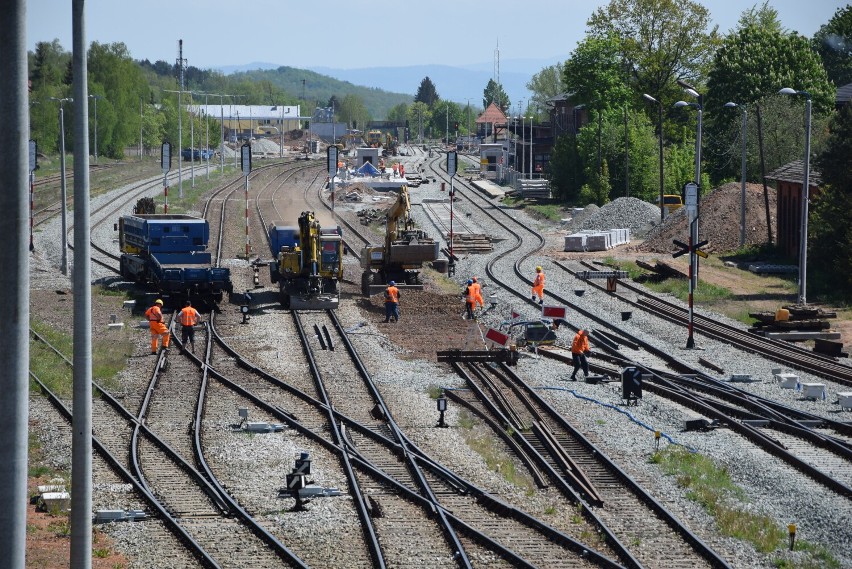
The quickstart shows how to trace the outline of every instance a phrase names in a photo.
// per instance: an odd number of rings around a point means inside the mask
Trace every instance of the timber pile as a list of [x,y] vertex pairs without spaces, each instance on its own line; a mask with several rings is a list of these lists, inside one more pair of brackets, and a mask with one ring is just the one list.
[[[454,254],[487,253],[493,251],[493,246],[491,237],[485,234],[476,234],[454,233],[452,242]],[[445,234],[445,238],[449,243],[449,234]]]
[[785,320],[776,320],[776,312],[761,312],[749,313],[749,317],[755,320],[753,326],[749,331],[756,332],[812,331],[827,330],[832,326],[827,320],[838,316],[835,312],[827,312],[818,307],[808,306],[789,305],[781,307],[789,311],[789,318]]
[[637,266],[650,272],[650,274],[644,274],[634,279],[637,282],[659,282],[669,278],[688,279],[688,275],[671,265],[662,261],[656,261],[654,265],[640,260],[636,260]]

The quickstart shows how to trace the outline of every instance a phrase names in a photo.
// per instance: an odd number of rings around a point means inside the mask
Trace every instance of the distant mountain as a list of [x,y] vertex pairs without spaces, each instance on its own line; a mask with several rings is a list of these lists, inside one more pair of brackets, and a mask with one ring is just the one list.
[[[354,93],[364,97],[368,109],[374,117],[383,117],[390,108],[400,102],[411,102],[423,78],[429,77],[441,98],[465,105],[469,99],[472,106],[481,107],[484,89],[493,75],[493,63],[481,63],[462,66],[426,65],[391,67],[374,67],[355,69],[340,69],[324,67],[315,67],[305,70],[263,62],[254,62],[249,64],[218,67],[223,74],[243,75],[253,79],[267,79],[300,97],[304,88],[305,98],[325,102],[332,95]],[[547,67],[568,58],[555,56],[548,59],[523,59],[500,61],[500,80],[513,106],[529,98],[531,94],[526,87],[532,76]]]

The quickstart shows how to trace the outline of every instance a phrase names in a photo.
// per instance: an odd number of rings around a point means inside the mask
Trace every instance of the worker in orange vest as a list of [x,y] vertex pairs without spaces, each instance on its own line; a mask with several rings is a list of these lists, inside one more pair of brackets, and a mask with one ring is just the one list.
[[395,281],[389,281],[388,286],[385,291],[385,315],[386,317],[384,321],[386,323],[393,319],[394,322],[397,322],[399,318],[399,296],[400,298],[399,290],[395,285]]
[[481,285],[478,281],[478,279],[475,275],[472,279],[472,284],[475,302],[479,305],[480,308],[484,308],[484,301],[481,292]]
[[588,338],[588,330],[581,329],[576,334],[572,342],[571,350],[574,369],[570,379],[576,382],[576,372],[582,367],[584,378],[588,378],[589,370],[587,355],[591,354]]
[[177,318],[182,326],[181,337],[181,341],[184,351],[188,345],[188,341],[192,346],[192,351],[194,354],[194,326],[200,323],[200,316],[196,309],[191,305],[191,301],[187,300],[184,307]]
[[162,346],[166,351],[169,347],[170,339],[170,334],[168,329],[164,322],[162,311],[163,301],[158,298],[150,308],[146,310],[145,315],[149,322],[149,326],[151,335],[151,354],[154,355],[157,353],[159,341],[162,337]]
[[461,296],[465,299],[466,315],[466,319],[471,320],[475,318],[474,313],[475,300],[474,283],[472,279],[470,279],[466,282],[466,286]]
[[545,280],[545,274],[544,274],[541,266],[537,266],[535,269],[536,271],[536,275],[533,282],[531,299],[535,301],[537,295],[539,299],[539,304],[543,304],[543,299]]

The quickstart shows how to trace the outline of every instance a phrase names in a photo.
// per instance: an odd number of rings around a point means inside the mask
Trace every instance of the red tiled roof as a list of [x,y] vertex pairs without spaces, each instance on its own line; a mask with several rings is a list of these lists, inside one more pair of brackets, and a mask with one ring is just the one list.
[[505,115],[496,104],[492,102],[478,118],[474,121],[478,124],[483,123],[505,123],[507,119]]

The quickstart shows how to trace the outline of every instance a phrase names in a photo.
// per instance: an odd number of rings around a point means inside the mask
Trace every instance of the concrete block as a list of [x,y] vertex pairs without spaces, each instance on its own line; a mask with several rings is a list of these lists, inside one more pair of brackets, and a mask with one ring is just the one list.
[[573,234],[565,237],[565,244],[564,251],[569,251],[580,252],[585,251],[586,239],[586,235],[580,234]]
[[776,374],[776,377],[779,382],[781,388],[786,389],[795,389],[798,385],[798,376],[794,374],[786,373],[782,373],[780,374]]
[[826,398],[825,388],[825,384],[821,383],[802,383],[801,385],[804,398],[815,400],[822,399]]
[[840,403],[841,410],[852,410],[852,392],[837,392],[838,400],[839,405]]

